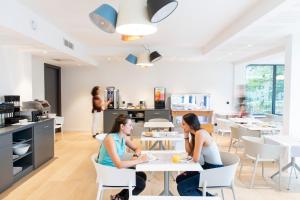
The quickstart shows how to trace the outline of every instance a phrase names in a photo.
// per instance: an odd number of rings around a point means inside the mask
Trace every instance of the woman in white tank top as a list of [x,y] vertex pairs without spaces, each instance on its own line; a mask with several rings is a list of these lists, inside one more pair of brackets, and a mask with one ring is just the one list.
[[[219,167],[223,166],[217,145],[213,139],[208,132],[201,128],[200,123],[197,116],[193,113],[189,113],[183,116],[182,127],[184,132],[185,146],[186,151],[192,158],[194,162],[199,162],[203,169],[207,169]],[[178,193],[182,196],[202,196],[202,192],[198,189],[200,176],[200,172],[192,172],[188,171],[181,174],[176,178],[177,186]],[[206,196],[211,196],[211,194],[207,193]]]

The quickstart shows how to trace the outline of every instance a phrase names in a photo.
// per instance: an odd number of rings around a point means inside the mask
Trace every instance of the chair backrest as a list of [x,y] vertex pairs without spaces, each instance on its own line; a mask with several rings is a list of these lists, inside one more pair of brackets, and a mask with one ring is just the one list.
[[136,174],[134,169],[119,169],[115,167],[107,166],[100,164],[96,162],[97,158],[97,154],[92,154],[91,159],[93,163],[96,170],[97,178],[97,182],[101,184],[102,186],[113,187],[122,187],[135,186],[136,184]]
[[230,127],[231,131],[231,137],[235,139],[241,139],[242,135],[242,131],[240,127],[238,126],[232,126]]
[[217,128],[220,129],[230,131],[230,128],[233,124],[230,120],[221,118],[216,118]]
[[63,125],[64,123],[64,117],[58,116],[56,116],[55,119],[55,124]]
[[236,169],[238,165],[240,160],[238,156],[237,155],[226,152],[220,152],[221,159],[224,166],[223,167],[208,169],[204,170],[200,172],[200,176],[199,187],[203,187],[204,183],[206,184],[206,187],[228,187],[232,185],[234,180]]
[[283,151],[284,150],[282,146],[279,145],[267,144],[264,143],[264,138],[261,138],[249,136],[243,136],[242,139],[244,143],[245,149],[245,155],[248,155],[253,157],[257,157],[257,156],[261,159],[270,159],[279,160],[281,155]]
[[152,118],[154,119],[149,119],[149,122],[169,122],[169,120],[168,119],[160,118]]

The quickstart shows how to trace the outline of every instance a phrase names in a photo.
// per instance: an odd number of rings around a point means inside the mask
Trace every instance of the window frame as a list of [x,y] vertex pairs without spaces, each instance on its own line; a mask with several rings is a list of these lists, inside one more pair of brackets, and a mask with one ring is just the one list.
[[[268,66],[272,67],[272,73],[273,71],[272,78],[272,99],[271,110],[271,114],[282,116],[282,114],[280,114],[276,113],[276,94],[277,82],[276,78],[277,74],[277,68],[280,67],[285,67],[285,65],[283,64],[250,64],[245,67],[247,68],[248,66],[255,67],[264,66]],[[247,75],[246,76],[247,78]]]

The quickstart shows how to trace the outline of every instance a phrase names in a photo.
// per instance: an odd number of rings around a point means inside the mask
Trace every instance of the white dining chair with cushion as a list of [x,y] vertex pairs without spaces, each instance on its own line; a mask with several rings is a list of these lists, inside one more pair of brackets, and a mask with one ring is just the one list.
[[240,160],[238,156],[237,155],[225,152],[220,152],[222,162],[224,166],[223,167],[208,169],[201,171],[200,174],[199,188],[203,189],[204,194],[206,194],[206,192],[205,192],[207,188],[217,188],[221,189],[222,195],[223,200],[224,200],[224,194],[223,189],[226,188],[230,188],[232,191],[233,196],[234,200],[236,200],[236,197],[234,189],[234,179],[236,171],[238,165]]
[[[277,162],[279,166],[279,178],[278,185],[280,190],[281,169],[281,167],[280,158],[283,151],[283,147],[279,145],[265,144],[264,139],[265,138],[261,138],[249,136],[243,136],[242,138],[244,145],[244,156],[248,159],[249,159],[255,162],[254,163],[251,181],[250,186],[250,188],[253,188],[256,172],[257,166],[259,162],[262,162],[262,176],[264,176],[264,167],[263,163],[266,162]],[[242,171],[243,166],[243,162],[241,162],[240,172],[240,176]]]
[[55,129],[56,129],[60,128],[61,130],[61,134],[63,137],[63,131],[64,117],[59,116],[55,116],[54,121],[55,119]]
[[231,133],[231,131],[230,127],[234,125],[230,120],[221,118],[216,118],[216,121],[215,122],[217,126],[217,131],[218,135],[220,133],[222,136],[227,133]]
[[93,163],[96,170],[96,176],[97,174],[96,183],[98,184],[98,188],[96,200],[104,199],[103,198],[103,194],[105,189],[128,189],[129,191],[129,197],[133,196],[132,195],[132,191],[136,184],[136,171],[133,169],[119,169],[115,167],[108,166],[102,165],[96,162],[97,158],[97,154],[93,154],[91,157],[92,163]]

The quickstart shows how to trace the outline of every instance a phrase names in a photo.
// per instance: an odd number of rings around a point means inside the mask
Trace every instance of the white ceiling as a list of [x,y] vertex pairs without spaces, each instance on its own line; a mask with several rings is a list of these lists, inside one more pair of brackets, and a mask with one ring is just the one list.
[[[159,51],[164,55],[165,59],[184,61],[191,61],[207,59],[212,60],[219,60],[233,62],[240,62],[251,57],[283,45],[284,39],[289,33],[295,30],[296,24],[299,24],[300,16],[300,0],[178,0],[179,5],[175,12],[158,25],[158,32],[141,40],[133,42],[121,42],[119,33],[110,34],[106,33],[94,26],[87,15],[102,3],[109,3],[117,9],[119,0],[48,0],[18,0],[23,4],[45,19],[76,39],[84,45],[90,50],[90,54],[99,60],[110,58],[122,58],[130,52],[135,53],[143,50],[142,44],[148,45],[151,49],[155,49]],[[262,14],[262,8],[267,8]],[[205,49],[209,49],[206,53]]]

